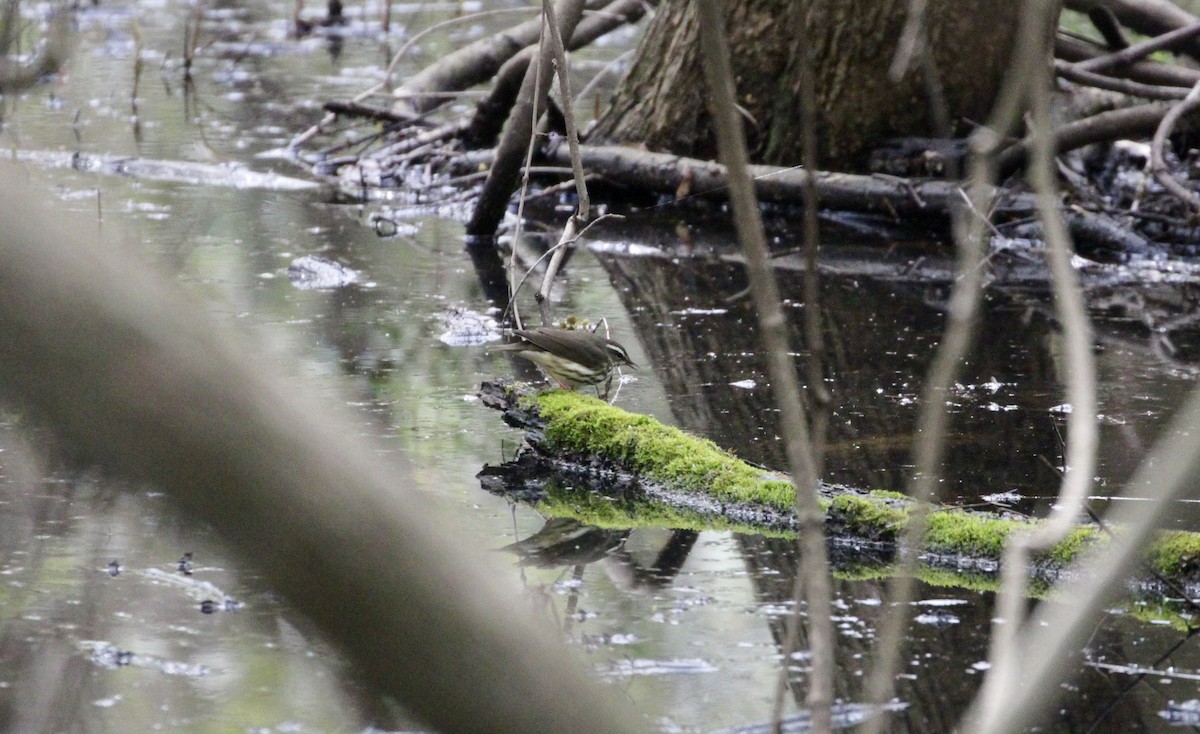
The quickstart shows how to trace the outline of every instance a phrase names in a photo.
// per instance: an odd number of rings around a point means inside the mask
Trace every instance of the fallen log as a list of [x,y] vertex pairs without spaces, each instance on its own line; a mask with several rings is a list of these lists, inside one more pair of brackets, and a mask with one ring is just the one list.
[[[504,422],[525,431],[525,447],[515,461],[484,468],[479,475],[484,489],[532,505],[545,516],[571,518],[602,528],[724,529],[756,534],[787,535],[795,534],[794,492],[789,478],[742,461],[710,442],[665,425],[650,416],[633,414],[580,393],[558,390],[536,393],[525,383],[487,381],[479,394],[485,406],[502,411]],[[924,572],[933,583],[989,588],[998,571],[1004,542],[1011,533],[1034,527],[1039,522],[1011,513],[941,507],[928,512],[928,529],[919,548]],[[863,573],[886,575],[897,554],[917,551],[899,545],[915,504],[899,493],[863,490],[826,484],[821,490],[833,557]],[[1140,576],[1130,580],[1130,591],[1141,597],[1185,596],[1190,599],[1200,594],[1200,533],[1164,530],[1147,548]],[[1109,531],[1093,523],[1081,523],[1063,543],[1037,557],[1030,570],[1034,593],[1044,593],[1063,575],[1084,572],[1076,562],[1088,551],[1108,543]]]
[[[912,179],[880,174],[870,175],[817,171],[812,177],[821,208],[884,215],[896,218],[949,218],[952,211],[966,206],[960,182],[929,178]],[[723,201],[729,197],[725,169],[720,163],[618,146],[583,146],[579,150],[584,169],[609,181],[638,191],[675,192],[682,198],[695,196]],[[1163,258],[1167,248],[1152,242],[1101,213],[1071,207],[1064,210],[1067,225],[1080,252],[1117,255],[1121,258]],[[802,168],[753,165],[748,167],[759,201],[795,204],[803,200],[810,174]],[[1002,222],[1036,217],[1037,205],[1034,194],[997,188],[995,214]],[[546,162],[563,166],[571,165],[567,147],[553,144],[546,152]],[[460,162],[461,171],[468,167]],[[467,163],[476,159],[465,157]]]

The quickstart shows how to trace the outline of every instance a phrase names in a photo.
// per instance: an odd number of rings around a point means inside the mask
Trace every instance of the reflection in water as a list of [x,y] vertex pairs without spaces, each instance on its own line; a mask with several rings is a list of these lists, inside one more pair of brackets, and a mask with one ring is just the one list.
[[[12,732],[97,731],[149,731],[158,729],[275,727],[292,720],[312,730],[344,728],[350,719],[366,725],[365,702],[353,687],[328,676],[335,669],[318,640],[302,637],[287,619],[287,610],[252,578],[236,577],[225,568],[229,561],[212,533],[180,524],[155,493],[105,484],[83,472],[54,470],[40,461],[47,447],[31,445],[18,428],[4,424],[0,428],[0,611],[0,730]],[[180,570],[181,548],[191,548],[189,575]],[[242,710],[234,724],[227,711]]]
[[[778,468],[783,462],[741,266],[733,255],[663,257],[600,244],[597,255],[632,316],[641,343],[668,393],[673,417],[688,430],[707,435],[745,458]],[[861,263],[847,256],[826,258],[822,289],[829,382],[836,398],[830,437],[829,481],[869,489],[904,490],[919,388],[940,335],[945,289],[936,282],[884,281],[878,274],[899,272],[906,256],[897,251],[890,269],[874,250]],[[943,500],[967,505],[1000,491],[1024,510],[1043,511],[1032,500],[1056,492],[1062,446],[1057,334],[1044,301],[1026,291],[996,288],[979,326],[980,342],[963,380],[949,399],[955,428],[947,461]],[[940,590],[923,581],[907,644],[913,653],[899,681],[898,694],[907,707],[895,717],[895,731],[950,731],[973,697],[984,672],[992,595]],[[839,617],[837,697],[844,701],[860,700],[877,624],[882,619],[884,582],[861,578],[861,550],[833,546]],[[1165,700],[1091,669],[1080,678],[1053,731],[1153,729]],[[775,649],[782,649],[796,581],[797,549],[793,540],[736,535],[736,548]],[[574,539],[601,532],[605,546],[596,558],[606,578],[635,578],[642,569],[622,553],[643,531],[596,530],[553,518],[536,539],[568,527]],[[1127,660],[1127,615],[1098,631],[1088,654]],[[789,683],[794,705],[804,702],[806,667],[802,655],[789,663]],[[784,296],[797,314],[804,307],[798,278],[781,262]],[[572,601],[587,594],[579,588],[598,578],[581,567],[587,554],[574,557]],[[800,316],[793,319],[792,344],[803,345]],[[689,568],[688,557],[675,558],[672,577]],[[1182,643],[1173,654],[1200,662]],[[553,563],[559,550],[538,555],[539,563]],[[585,551],[583,545],[563,540],[573,552]],[[668,588],[678,589],[687,582],[675,577]],[[1118,432],[1107,441],[1121,444],[1126,438]],[[695,538],[682,549],[685,555],[694,551]],[[1111,335],[1113,325],[1102,325],[1101,334]],[[1173,643],[1169,634],[1157,646]]]
[[[591,529],[542,519],[482,493],[474,474],[481,463],[500,461],[513,440],[493,414],[466,401],[483,377],[520,368],[476,347],[451,347],[437,340],[445,308],[461,305],[481,313],[507,295],[503,267],[488,243],[465,243],[457,224],[431,216],[405,218],[404,237],[378,238],[360,207],[331,205],[327,195],[231,190],[108,177],[71,169],[37,170],[31,163],[30,184],[61,195],[63,207],[102,214],[98,234],[138,248],[208,303],[208,311],[291,348],[287,364],[264,352],[263,372],[305,376],[308,387],[353,403],[361,432],[380,439],[382,452],[401,446],[414,468],[414,482],[395,491],[428,493],[455,509],[448,534],[469,534],[526,552],[525,582],[555,609],[546,634],[567,634],[600,670],[655,671],[609,679],[651,716],[646,729],[708,731],[762,720],[770,706],[797,562],[793,542],[715,532]],[[395,714],[344,682],[345,668],[253,575],[253,559],[234,557],[206,530],[177,517],[147,488],[116,488],[89,474],[47,466],[24,429],[0,426],[0,731],[290,730],[352,731],[393,721]],[[214,6],[186,99],[181,91],[178,46],[186,13],[176,4],[117,2],[80,10],[80,44],[69,74],[6,113],[5,141],[11,148],[186,161],[242,161],[257,171],[305,174],[254,154],[281,146],[321,116],[316,103],[379,79],[390,52],[357,18],[337,60],[322,41],[285,41],[290,4]],[[675,224],[651,230],[632,220],[612,241],[662,246],[679,261],[612,251],[595,260],[581,252],[567,269],[561,314],[608,315],[642,369],[621,402],[712,438],[750,460],[781,467],[767,385],[737,257],[722,251],[696,257],[722,230],[708,221],[678,250]],[[902,489],[919,387],[940,330],[944,288],[896,277],[923,254],[899,248],[883,260],[885,278],[863,272],[830,247],[822,294],[834,402],[828,479],[866,488]],[[968,504],[985,494],[1016,489],[1025,508],[1053,491],[1061,453],[1057,338],[1042,294],[995,287],[963,385],[952,397],[956,434],[948,459],[944,499]],[[1095,289],[1093,303],[1116,319],[1100,326],[1105,493],[1114,491],[1194,376],[1195,321],[1179,320],[1196,294],[1166,285],[1139,291]],[[1200,696],[1186,676],[1200,669],[1191,636],[1121,613],[1097,630],[1056,731],[1134,731],[1161,728],[1157,711]],[[902,732],[950,731],[980,677],[991,596],[924,584],[899,693],[909,707],[895,718]],[[881,607],[882,585],[845,559],[838,577],[838,695],[856,701]],[[359,273],[358,283],[335,290],[298,292],[286,279],[287,264],[307,256],[327,258]],[[129,117],[134,18],[157,73],[140,79],[137,122]],[[403,20],[414,29],[461,11],[458,4],[423,4]],[[791,259],[778,258],[793,314],[805,308]],[[462,36],[438,33],[422,40],[426,60],[460,44]],[[805,660],[790,660],[793,698],[803,700]],[[246,606],[205,616],[201,604],[231,599]],[[190,551],[194,585],[180,586],[179,559]],[[799,317],[791,341],[803,355]],[[1134,665],[1163,671],[1147,678]]]
[[[775,412],[741,265],[713,258],[694,258],[680,263],[656,257],[624,257],[606,252],[599,258],[621,293],[661,379],[672,396],[672,412],[684,427],[712,438],[749,460],[776,468],[784,465]],[[826,342],[828,386],[833,393],[826,480],[864,489],[905,490],[920,387],[941,332],[940,291],[936,286],[902,288],[858,275],[833,273],[822,277],[821,304]],[[1022,320],[1017,312],[993,305],[980,327],[981,345],[951,400],[955,429],[948,453],[941,496],[950,503],[970,503],[999,490],[1015,490],[1026,496],[1044,496],[1057,490],[1057,477],[1046,465],[1056,465],[1061,451],[1054,417],[1046,411],[1058,401],[1052,359],[1040,350],[1049,328],[1044,319]],[[781,292],[793,312],[791,344],[803,345],[801,281],[797,273],[782,270]]]

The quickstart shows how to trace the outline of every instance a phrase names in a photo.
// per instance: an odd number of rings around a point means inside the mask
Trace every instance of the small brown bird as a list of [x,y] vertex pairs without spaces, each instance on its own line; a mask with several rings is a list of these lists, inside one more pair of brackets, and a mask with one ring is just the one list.
[[560,386],[568,389],[583,385],[596,385],[603,382],[610,382],[614,367],[624,365],[636,369],[637,365],[631,360],[624,347],[617,342],[584,329],[565,329],[554,327],[541,327],[531,330],[515,330],[514,334],[520,341],[495,347],[499,350],[512,351],[537,364]]

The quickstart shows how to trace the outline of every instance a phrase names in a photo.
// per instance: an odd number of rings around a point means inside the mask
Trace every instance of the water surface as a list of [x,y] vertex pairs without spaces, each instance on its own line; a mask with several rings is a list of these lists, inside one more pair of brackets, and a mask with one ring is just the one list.
[[[351,9],[351,24],[336,37],[287,38],[290,6],[277,2],[207,8],[190,90],[181,71],[183,26],[192,12],[180,3],[114,3],[79,11],[79,44],[64,74],[5,103],[4,148],[18,153],[29,183],[63,210],[89,215],[104,246],[133,250],[175,281],[212,318],[246,331],[261,343],[260,369],[351,410],[358,430],[411,479],[395,491],[423,493],[443,511],[429,519],[447,534],[495,551],[543,530],[543,517],[483,492],[475,474],[510,455],[520,438],[472,398],[481,380],[512,369],[504,357],[439,341],[447,308],[488,309],[464,246],[461,224],[431,209],[386,210],[399,234],[379,237],[380,204],[361,205],[333,190],[238,189],[213,180],[171,181],[77,171],[60,165],[64,152],[238,166],[307,179],[307,170],[269,154],[320,117],[320,102],[345,98],[381,79],[387,59],[414,31],[477,6],[432,4],[402,8],[390,36],[379,32],[372,5]],[[0,435],[0,722],[10,731],[357,731],[413,725],[354,683],[352,671],[212,531],[176,514],[156,489],[115,483],[97,471],[65,468],[46,437],[5,413]],[[511,552],[512,582],[549,634],[562,637],[645,714],[647,730],[712,731],[768,718],[796,560],[792,542],[754,536],[640,530],[597,537],[602,553],[521,567]],[[605,318],[641,368],[621,391],[620,404],[709,437],[749,459],[782,469],[781,453],[740,265],[735,257],[638,257],[646,245],[678,247],[678,223],[689,223],[699,241],[730,238],[726,229],[665,207],[629,224],[602,230],[568,268],[560,313]],[[945,285],[873,278],[830,258],[822,291],[835,401],[826,478],[871,489],[904,489],[920,385],[940,334]],[[1042,293],[998,288],[989,295],[977,352],[952,397],[955,420],[942,496],[949,503],[975,506],[985,496],[1008,491],[1017,510],[1045,509],[1056,488],[1064,423],[1057,333]],[[1155,730],[1168,701],[1197,698],[1195,649],[1175,629],[1142,621],[1118,610],[1097,631],[1057,729]],[[1196,341],[1177,334],[1175,357],[1154,349],[1151,331],[1118,312],[1099,331],[1104,450],[1096,494],[1112,495],[1194,382],[1194,368],[1180,358]],[[992,594],[921,584],[900,689],[900,731],[947,731],[972,697],[983,671]],[[859,701],[876,623],[883,611],[883,582],[837,578],[838,697]],[[355,283],[336,289],[300,290],[287,278],[287,266],[304,255],[326,257],[356,271]],[[495,17],[453,27],[422,42],[400,73],[502,23]],[[796,271],[780,262],[798,339],[802,303]],[[832,226],[826,244],[847,251],[881,244]],[[909,243],[885,257],[914,264],[937,250],[927,243]],[[790,661],[795,704],[803,698],[805,659]],[[1131,662],[1160,671],[1140,679],[1121,667]],[[616,44],[587,57],[593,65],[621,53]],[[1195,525],[1190,505],[1175,515],[1181,528]],[[184,553],[191,553],[190,575],[179,570]],[[143,61],[135,89],[135,51]]]

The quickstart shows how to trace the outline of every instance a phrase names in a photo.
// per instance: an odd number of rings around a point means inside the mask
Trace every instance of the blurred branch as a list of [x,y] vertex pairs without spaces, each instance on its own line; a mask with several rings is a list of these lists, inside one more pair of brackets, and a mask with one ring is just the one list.
[[[66,10],[60,8],[54,12],[49,21],[47,31],[41,47],[33,59],[23,64],[13,60],[8,54],[11,49],[5,49],[4,55],[0,55],[0,94],[12,94],[37,84],[42,78],[59,70],[69,57],[69,41],[70,15]],[[14,32],[10,26],[18,20],[19,15],[16,11],[18,4],[15,0],[10,0],[4,3],[4,33],[6,38]]]
[[245,356],[258,353],[238,335],[210,325],[167,283],[112,247],[100,247],[60,213],[43,213],[17,170],[0,167],[0,206],[8,213],[0,257],[0,393],[54,430],[65,448],[81,460],[167,491],[184,510],[212,525],[260,566],[270,584],[348,654],[352,669],[380,693],[393,696],[425,722],[443,732],[642,731],[645,725],[592,685],[582,667],[514,605],[514,593],[497,583],[503,576],[478,552],[468,557],[464,538],[445,539],[437,529],[436,512],[417,493],[396,491],[406,483],[328,409],[296,398],[294,385],[281,387]]
[[1168,138],[1174,130],[1176,124],[1182,116],[1194,112],[1200,105],[1200,82],[1197,83],[1183,100],[1173,106],[1164,116],[1153,137],[1151,147],[1151,171],[1163,187],[1193,210],[1193,216],[1200,214],[1200,196],[1174,178],[1167,166],[1164,157],[1164,150]]
[[[1192,490],[1200,473],[1200,446],[1194,438],[1200,430],[1200,389],[1195,389],[1120,494],[1143,501],[1118,503],[1105,518],[1106,524],[1123,527],[1110,546],[1087,556],[1067,570],[1066,578],[1075,579],[1055,589],[1054,597],[1070,603],[1040,603],[1016,637],[1011,657],[1020,663],[1019,678],[1008,690],[1009,695],[1004,701],[1003,718],[988,731],[1025,732],[1063,691],[1062,682],[1064,670],[1074,670],[1074,662],[1112,599],[1119,595],[1150,537],[1158,527],[1168,523],[1178,508],[1176,501]],[[978,697],[964,720],[977,723],[985,713]],[[972,727],[963,727],[963,731],[980,731]]]
[[[987,212],[991,212],[997,175],[997,156],[1002,141],[1019,120],[1025,80],[1033,70],[1050,63],[1047,53],[1031,53],[1031,49],[1043,49],[1042,30],[1023,16],[1012,61],[987,123],[970,135],[966,195],[969,211],[956,210],[952,222],[958,254],[958,275],[948,304],[945,332],[923,388],[914,455],[914,470],[907,494],[916,503],[901,546],[910,549],[888,591],[889,610],[882,623],[875,648],[877,652],[867,687],[869,702],[881,706],[894,695],[896,675],[902,655],[914,588],[913,573],[928,524],[928,509],[936,499],[944,456],[949,415],[946,408],[946,397],[953,386],[970,351],[983,290],[985,243],[991,227]],[[887,713],[866,723],[863,730],[869,734],[882,731],[887,721]],[[913,2],[913,13],[920,9],[920,3]]]
[[[1098,440],[1096,421],[1096,374],[1092,333],[1074,270],[1071,265],[1072,250],[1059,207],[1050,110],[1050,77],[1046,68],[1036,64],[1024,78],[1032,112],[1032,136],[1030,180],[1038,196],[1049,267],[1053,276],[1056,314],[1064,335],[1066,364],[1063,371],[1071,410],[1068,420],[1068,441],[1065,459],[1067,467],[1054,508],[1047,522],[1036,530],[1014,534],[1006,545],[1002,570],[1002,580],[989,654],[990,668],[975,705],[979,732],[1018,731],[1012,726],[1011,700],[1025,683],[1023,679],[1023,657],[1017,657],[1016,639],[1024,630],[1026,585],[1025,570],[1033,553],[1055,545],[1069,533],[1080,515],[1093,480]],[[1056,13],[1056,3],[1032,0],[1022,16],[1031,22],[1040,21],[1048,39]],[[1067,673],[1068,659],[1059,660],[1060,673]],[[1046,59],[1049,50],[1029,55]]]
[[[807,394],[812,400],[810,442],[814,475],[818,480],[823,475],[827,433],[832,399],[830,392],[825,383],[825,344],[820,297],[818,260],[819,252],[818,193],[814,176],[806,176],[803,185],[803,242],[805,258],[804,277],[804,340],[807,354],[806,365],[808,387]],[[817,103],[810,48],[803,19],[795,31],[800,35],[799,52],[794,62],[798,65],[798,90],[804,171],[819,171],[815,113]],[[783,661],[790,660],[796,651],[802,622],[801,607],[805,592],[805,585],[816,570],[806,567],[804,573],[797,574],[792,594],[793,604],[783,648]],[[782,727],[784,697],[791,672],[790,665],[779,666],[772,716],[772,726],[777,733]],[[799,547],[802,560],[807,558],[804,549],[806,540],[801,536]]]
[[[727,170],[730,202],[739,239],[747,258],[747,274],[767,356],[772,390],[780,413],[780,423],[789,464],[793,473],[802,553],[801,574],[807,595],[807,617],[810,627],[812,669],[806,701],[811,710],[812,731],[820,734],[832,730],[833,676],[834,656],[830,577],[824,529],[824,514],[819,503],[819,477],[805,416],[802,396],[787,342],[787,323],[769,260],[761,216],[749,171],[749,163],[730,62],[723,8],[719,0],[697,0],[701,50],[705,75],[710,94],[709,104],[721,159]],[[790,662],[786,656],[780,663],[786,667]]]

